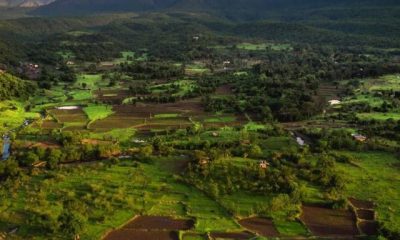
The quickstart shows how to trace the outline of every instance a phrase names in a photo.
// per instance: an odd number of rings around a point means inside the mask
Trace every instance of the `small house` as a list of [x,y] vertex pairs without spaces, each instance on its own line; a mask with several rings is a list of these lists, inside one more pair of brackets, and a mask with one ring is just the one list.
[[259,167],[262,169],[266,169],[271,165],[266,161],[264,160],[259,162]]
[[210,158],[206,157],[202,157],[199,161],[199,164],[203,166],[208,164],[210,162]]
[[359,134],[352,134],[352,136],[354,139],[355,140],[361,142],[365,142],[367,139],[367,137],[363,135]]
[[231,64],[231,61],[227,60],[223,62],[223,65],[227,65]]
[[38,168],[45,167],[47,163],[48,162],[42,161],[38,162],[37,162],[31,165],[35,168]]
[[334,100],[330,100],[329,103],[331,106],[336,105],[342,104],[341,103],[341,101],[336,99],[332,99]]
[[199,36],[193,36],[193,40],[197,41],[201,38]]
[[220,135],[216,132],[213,132],[212,135],[214,137],[218,137]]
[[72,61],[68,61],[67,60],[66,65],[72,66],[70,65],[74,65],[76,64]]

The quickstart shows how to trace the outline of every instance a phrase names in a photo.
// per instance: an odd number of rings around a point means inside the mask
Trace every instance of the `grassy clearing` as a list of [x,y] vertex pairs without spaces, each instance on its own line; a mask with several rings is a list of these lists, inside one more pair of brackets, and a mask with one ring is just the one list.
[[90,121],[94,121],[106,118],[115,112],[112,111],[112,107],[107,105],[90,105],[87,107],[83,108],[84,113],[85,112],[88,117]]
[[158,114],[154,115],[154,118],[161,118],[159,119],[164,118],[175,118],[179,117],[179,114],[175,113],[167,113],[165,114]]
[[342,104],[353,104],[366,103],[373,107],[377,107],[381,106],[384,101],[384,100],[378,97],[371,96],[370,94],[360,94],[350,98],[346,98],[343,102],[342,100]]
[[268,151],[280,151],[293,149],[297,149],[299,147],[298,146],[294,139],[290,137],[271,137],[262,143],[262,148]]
[[295,221],[290,222],[288,221],[274,221],[274,223],[279,233],[280,233],[285,236],[307,236],[308,234],[308,232],[304,225],[299,222]]
[[266,43],[261,43],[257,44],[253,43],[241,43],[236,45],[236,47],[239,49],[251,51],[257,51],[270,49],[276,51],[280,51],[291,50],[292,48],[293,47],[289,44],[284,44]]
[[81,101],[88,100],[92,99],[93,95],[92,95],[91,91],[87,90],[75,90],[70,92],[69,91],[69,95],[73,98],[72,99],[76,101]]
[[97,86],[105,86],[105,83],[101,84],[102,79],[102,75],[100,74],[79,74],[77,77],[77,82],[76,80],[75,86],[79,88],[82,88],[83,84],[86,84],[86,88],[91,89],[96,87]]
[[382,222],[385,227],[393,231],[400,231],[400,183],[400,176],[399,172],[400,160],[391,154],[380,152],[365,152],[361,153],[353,152],[343,152],[358,159],[355,162],[359,167],[352,166],[348,164],[337,164],[337,169],[341,172],[343,177],[347,183],[346,191],[348,196],[351,196],[363,200],[372,200],[377,204],[378,220]]
[[24,108],[24,104],[20,102],[14,101],[4,101],[0,102],[0,132],[2,132],[13,129],[19,127],[23,123],[25,119],[36,119],[40,117],[39,113],[26,112]]
[[186,79],[182,79],[184,80],[178,80],[171,83],[161,84],[155,85],[150,87],[150,91],[151,90],[153,94],[160,94],[168,92],[168,91],[177,86],[177,91],[173,92],[171,96],[181,97],[187,94],[191,91],[197,86],[195,81]]
[[96,139],[101,140],[112,140],[114,139],[119,141],[120,142],[124,142],[131,141],[133,137],[136,133],[136,130],[133,128],[127,128],[125,129],[114,129],[110,131],[104,132],[92,132],[87,135],[88,138]]
[[372,113],[361,113],[357,114],[357,117],[362,120],[374,120],[385,121],[389,119],[398,120],[400,120],[400,113],[381,113],[376,112]]
[[400,90],[400,74],[396,74],[392,75],[386,75],[376,79],[370,79],[366,81],[365,80],[365,85],[368,90],[371,91],[375,91],[392,90],[396,91]]
[[236,117],[232,116],[221,116],[219,117],[212,117],[204,119],[204,122],[207,123],[228,123],[236,121]]
[[244,124],[244,128],[248,131],[254,131],[261,130],[272,129],[272,126],[258,123],[254,122],[250,122],[245,125]]
[[210,72],[210,69],[206,68],[203,64],[198,63],[194,63],[192,64],[188,64],[186,67],[186,73],[191,74],[201,74]]
[[56,53],[63,58],[65,60],[67,60],[75,58],[75,56],[72,52],[68,51],[60,51]]

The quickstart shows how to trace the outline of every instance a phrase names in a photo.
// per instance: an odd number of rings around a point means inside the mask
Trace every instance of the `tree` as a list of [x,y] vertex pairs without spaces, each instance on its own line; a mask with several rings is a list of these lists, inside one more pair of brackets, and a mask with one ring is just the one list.
[[35,163],[39,161],[39,156],[35,153],[33,151],[29,151],[28,153],[24,155],[23,164],[26,166],[31,166]]
[[62,156],[62,152],[58,149],[51,149],[50,151],[49,149],[47,160],[48,164],[47,165],[49,169],[55,169],[58,165],[58,164],[61,160]]
[[59,216],[58,220],[60,227],[60,231],[70,238],[76,238],[79,234],[81,232],[84,230],[85,224],[87,220],[84,216],[77,212],[72,210],[64,209],[60,216]]

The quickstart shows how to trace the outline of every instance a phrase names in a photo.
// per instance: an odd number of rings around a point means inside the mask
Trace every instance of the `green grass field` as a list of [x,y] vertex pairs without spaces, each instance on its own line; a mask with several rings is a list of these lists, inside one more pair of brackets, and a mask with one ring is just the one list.
[[374,120],[385,121],[389,119],[398,120],[400,120],[400,113],[380,113],[374,112],[376,113],[361,113],[357,114],[357,117],[362,120]]
[[112,107],[107,105],[90,105],[84,108],[83,109],[83,110],[87,115],[90,121],[94,121],[106,118],[112,114],[113,114]]
[[354,152],[344,152],[347,154],[356,158],[355,162],[359,167],[352,166],[347,164],[338,164],[337,168],[342,174],[347,184],[346,189],[346,195],[365,200],[369,200],[374,201],[377,205],[378,218],[384,225],[387,229],[394,231],[400,231],[400,184],[399,186],[400,178],[399,170],[400,168],[400,160],[391,154],[390,153],[376,152],[364,152],[360,153]]
[[179,114],[175,113],[167,113],[165,114],[158,114],[154,115],[154,118],[161,118],[159,119],[166,118],[175,118],[179,117]]
[[77,82],[76,80],[75,86],[79,88],[82,88],[82,84],[86,84],[86,87],[89,89],[96,88],[94,87],[101,86],[105,86],[105,83],[102,84],[102,75],[100,74],[79,74],[77,77]]
[[284,44],[266,43],[261,43],[257,44],[253,43],[242,43],[235,46],[239,49],[240,49],[252,51],[257,51],[270,49],[276,51],[292,50],[292,46],[289,44]]
[[24,104],[20,102],[14,101],[1,101],[0,104],[0,133],[3,132],[19,127],[23,123],[25,119],[36,119],[40,117],[39,113],[26,112],[24,108]]

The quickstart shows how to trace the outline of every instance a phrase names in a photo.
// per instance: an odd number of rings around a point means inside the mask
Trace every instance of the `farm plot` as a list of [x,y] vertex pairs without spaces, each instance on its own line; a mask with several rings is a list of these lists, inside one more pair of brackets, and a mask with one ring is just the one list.
[[354,162],[357,166],[357,167],[347,164],[339,164],[335,167],[342,173],[342,176],[347,183],[346,194],[360,200],[364,200],[373,201],[376,207],[370,208],[372,204],[367,202],[359,204],[360,206],[369,207],[366,209],[374,209],[377,213],[377,219],[381,226],[390,231],[397,232],[400,230],[400,190],[399,186],[400,178],[399,169],[395,167],[399,162],[395,155],[381,152],[344,152],[355,159]]
[[[75,130],[84,130],[88,121],[87,115],[85,113],[81,108],[77,108],[79,109],[66,110],[54,109],[49,111],[49,114],[56,120],[58,124],[62,124],[64,130],[74,131]],[[47,123],[51,125],[53,124]]]
[[335,86],[334,84],[330,83],[321,83],[319,87],[317,93],[318,96],[326,98],[328,100],[335,99],[339,97],[343,91],[340,86]]
[[229,239],[242,240],[246,240],[251,239],[255,236],[251,233],[247,232],[229,232],[223,233],[225,232],[211,232],[210,235],[212,239]]
[[207,68],[204,63],[200,62],[195,62],[191,64],[189,64],[187,65],[185,71],[186,74],[189,75],[199,75],[207,73],[211,72],[209,71],[211,70]]
[[83,110],[79,108],[79,109],[66,110],[54,109],[49,111],[49,112],[58,122],[63,123],[79,122],[77,123],[85,122],[86,124],[87,119],[86,115]]
[[194,227],[194,221],[192,220],[178,219],[174,219],[170,217],[152,216],[141,216],[136,218],[123,227],[125,228],[132,229],[142,229],[165,230],[188,230]]
[[215,95],[220,96],[224,96],[231,95],[233,94],[232,87],[232,86],[228,84],[220,86],[216,90]]
[[135,106],[133,105],[118,105],[113,107],[114,114],[104,119],[95,122],[89,127],[92,129],[102,129],[104,130],[118,128],[128,128],[135,127],[142,130],[150,129],[183,128],[192,125],[188,118],[183,115],[189,115],[195,111],[199,112],[198,106],[190,102],[178,102],[180,103],[162,104],[147,104]]
[[253,217],[251,218],[243,219],[239,221],[240,225],[247,229],[257,233],[265,237],[279,237],[279,233],[274,224],[272,220],[267,219],[265,218]]
[[100,102],[110,104],[114,104],[118,105],[123,103],[125,99],[126,99],[132,96],[132,94],[128,91],[130,90],[116,89],[118,90],[113,89],[109,90],[105,90],[101,89],[103,90],[98,90],[94,91],[96,100]]
[[82,88],[90,90],[96,87],[103,86],[106,84],[104,83],[102,83],[102,75],[100,74],[80,74],[77,76],[77,80],[75,84],[75,87],[79,88],[83,89]]
[[112,232],[103,239],[106,240],[131,240],[135,239],[146,240],[179,240],[179,238],[178,233],[171,231],[153,231],[143,230],[125,229],[124,229]]
[[316,236],[327,237],[331,237],[338,236],[336,237],[347,236],[355,236],[360,235],[356,225],[356,218],[354,214],[350,211],[346,210],[335,210],[317,206],[306,205],[302,207],[302,212],[301,219],[312,233],[312,234]]

